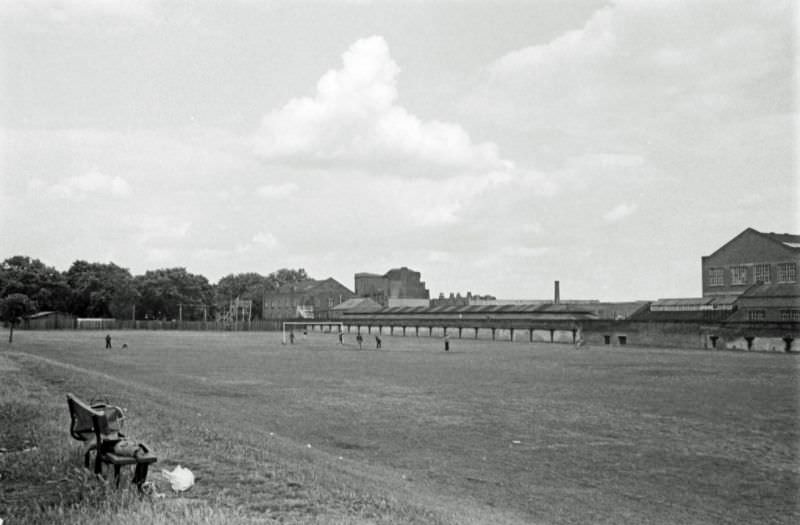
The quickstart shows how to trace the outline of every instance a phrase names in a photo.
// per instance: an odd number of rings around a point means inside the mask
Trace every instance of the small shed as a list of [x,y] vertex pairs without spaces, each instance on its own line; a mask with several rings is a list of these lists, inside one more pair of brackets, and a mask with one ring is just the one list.
[[55,329],[75,329],[76,317],[67,313],[55,311],[45,311],[23,317],[22,329],[36,330]]

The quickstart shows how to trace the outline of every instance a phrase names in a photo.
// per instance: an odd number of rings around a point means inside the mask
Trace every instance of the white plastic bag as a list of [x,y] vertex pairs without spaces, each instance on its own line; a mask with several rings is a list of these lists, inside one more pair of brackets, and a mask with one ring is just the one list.
[[194,474],[188,469],[179,465],[171,472],[165,469],[161,471],[163,477],[170,482],[172,489],[177,492],[186,491],[194,485],[195,479]]

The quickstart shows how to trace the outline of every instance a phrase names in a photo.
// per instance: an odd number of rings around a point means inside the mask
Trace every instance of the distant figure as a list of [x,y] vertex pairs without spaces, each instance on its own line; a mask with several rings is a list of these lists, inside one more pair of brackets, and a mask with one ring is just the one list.
[[356,337],[356,340],[358,344],[360,349],[362,348],[363,338],[359,331]]
[[450,343],[449,336],[445,335],[444,338],[444,350],[447,352],[449,352],[450,347]]
[[342,344],[343,344],[343,333],[341,330],[338,334],[339,343]]
[[376,342],[376,349],[381,349],[381,338],[377,335],[375,336]]
[[125,343],[124,342],[121,348],[123,349],[127,349],[128,347],[129,346]]
[[295,340],[295,337],[293,331],[291,331],[290,334],[290,344],[294,344]]
[[105,338],[105,344],[106,342],[105,348],[107,349],[111,349],[112,347],[111,342],[111,338],[110,334],[107,334]]

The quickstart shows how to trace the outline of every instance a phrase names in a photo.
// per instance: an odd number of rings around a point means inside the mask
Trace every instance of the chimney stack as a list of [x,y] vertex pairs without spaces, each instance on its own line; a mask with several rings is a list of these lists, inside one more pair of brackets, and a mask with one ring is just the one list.
[[560,304],[560,284],[558,280],[557,279],[554,283],[554,304]]

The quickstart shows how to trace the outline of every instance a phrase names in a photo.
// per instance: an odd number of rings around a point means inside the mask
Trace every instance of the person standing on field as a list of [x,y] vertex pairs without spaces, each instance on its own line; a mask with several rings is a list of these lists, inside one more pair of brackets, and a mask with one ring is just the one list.
[[363,338],[359,331],[356,337],[356,340],[359,346],[359,349],[362,349]]
[[444,338],[444,350],[447,352],[449,352],[450,347],[450,343],[449,336],[445,335]]
[[111,342],[111,338],[110,334],[107,334],[105,338],[105,348],[107,349],[111,349],[112,347]]
[[376,349],[381,349],[381,338],[377,335],[375,336],[376,342]]
[[338,335],[339,343],[342,344],[343,344],[343,332],[341,331],[339,331]]

